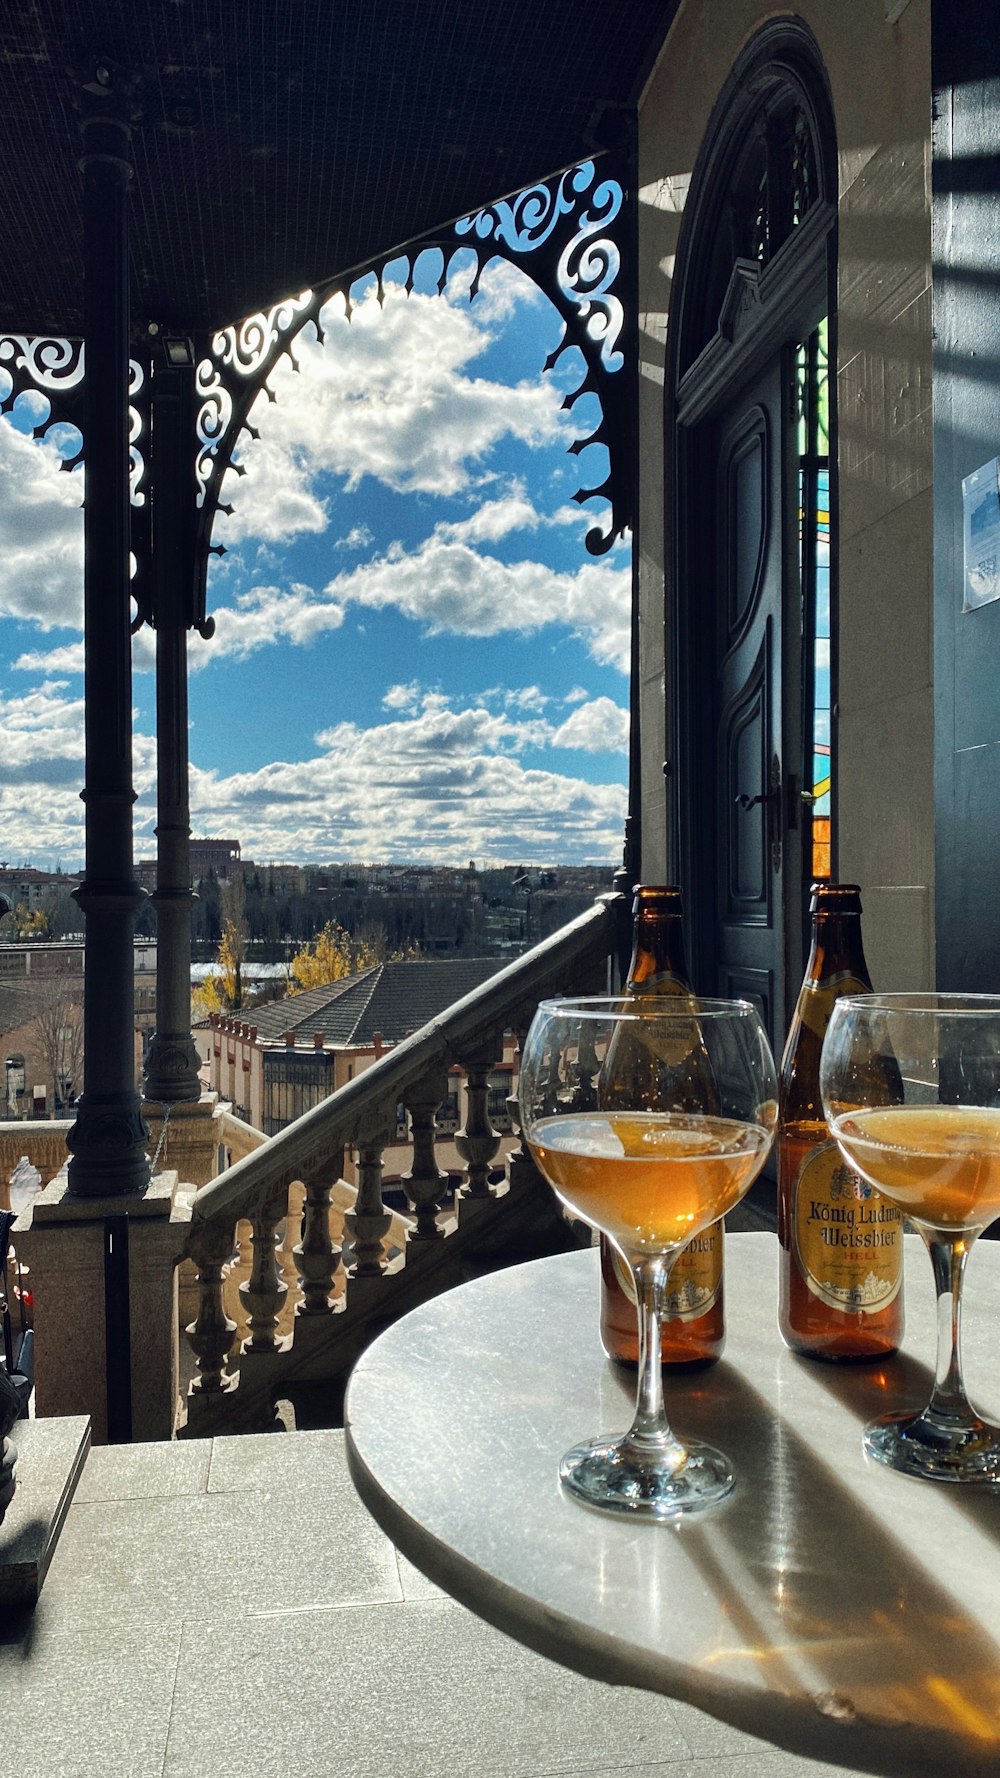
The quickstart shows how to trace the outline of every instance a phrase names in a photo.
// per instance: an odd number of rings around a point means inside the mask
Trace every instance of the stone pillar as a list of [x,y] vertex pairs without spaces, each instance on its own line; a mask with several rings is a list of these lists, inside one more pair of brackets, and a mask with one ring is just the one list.
[[70,1136],[69,1194],[83,1198],[141,1194],[149,1180],[145,1130],[135,1078],[133,929],[143,894],[134,874],[132,844],[132,787],[129,458],[129,349],[127,191],[130,174],[130,101],[107,66],[99,64],[82,88],[85,370],[84,399],[85,502],[84,518],[86,807],[86,860],[83,884],[75,894],[85,922],[84,1089]]
[[[155,1176],[141,1199],[81,1199],[57,1178],[38,1195],[27,1218],[17,1226],[17,1250],[30,1269],[34,1299],[35,1409],[39,1417],[90,1414],[95,1444],[113,1441],[116,1404],[108,1389],[107,1345],[124,1318],[131,1331],[128,1367],[131,1397],[131,1439],[138,1442],[172,1438],[179,1407],[178,1356],[177,1261],[186,1239],[191,1213],[174,1205],[178,1177],[172,1172]],[[115,1240],[121,1240],[121,1220],[127,1223],[127,1293],[125,1303],[108,1278],[114,1262],[108,1251],[109,1223]]]

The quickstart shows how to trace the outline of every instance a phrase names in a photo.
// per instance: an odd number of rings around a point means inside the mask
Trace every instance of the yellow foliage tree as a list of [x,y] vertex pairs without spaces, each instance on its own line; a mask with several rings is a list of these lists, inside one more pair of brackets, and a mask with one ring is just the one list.
[[314,987],[322,986],[345,977],[354,972],[353,949],[350,936],[336,920],[329,920],[317,936],[300,949],[292,959],[290,971],[294,984],[289,991],[293,994]]
[[315,987],[323,986],[387,961],[399,961],[419,956],[419,948],[413,945],[405,951],[389,952],[385,928],[372,926],[362,928],[354,938],[335,920],[329,920],[318,935],[296,954],[290,965],[290,972],[294,985],[288,991],[293,994]]
[[206,978],[192,994],[192,1017],[195,1022],[208,1017],[213,1013],[229,1010],[222,989],[222,979],[220,975],[213,975]]

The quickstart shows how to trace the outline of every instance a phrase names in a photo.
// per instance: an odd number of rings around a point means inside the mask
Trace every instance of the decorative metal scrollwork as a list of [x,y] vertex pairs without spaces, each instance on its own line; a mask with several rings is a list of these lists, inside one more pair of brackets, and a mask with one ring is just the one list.
[[[9,380],[9,387],[0,394],[0,413],[10,412],[24,393],[44,393],[49,403],[49,413],[33,429],[33,437],[42,440],[53,427],[67,423],[80,427],[83,392],[84,353],[83,343],[55,337],[0,336],[0,377]],[[62,467],[70,471],[79,465],[83,457],[82,446],[76,453],[63,459]]]
[[[531,188],[512,200],[503,200],[456,224],[459,239],[473,233],[478,242],[491,241],[508,249],[508,256],[518,261],[546,245],[560,234],[570,232],[556,260],[556,287],[562,300],[558,306],[576,313],[582,331],[599,345],[600,358],[610,373],[621,369],[625,359],[614,350],[623,325],[624,307],[612,288],[621,268],[620,248],[612,233],[607,233],[623,208],[623,186],[612,177],[597,178],[595,162],[587,162],[562,175],[556,182]],[[591,191],[593,209],[580,208],[581,199]],[[565,337],[559,352],[580,341]],[[563,219],[568,219],[566,229],[558,229]]]
[[[632,523],[633,488],[626,464],[632,424],[632,389],[621,344],[626,312],[621,288],[624,263],[620,235],[629,198],[627,184],[610,157],[599,162],[589,161],[460,221],[446,237],[434,232],[409,244],[405,290],[413,291],[415,264],[421,253],[436,247],[443,257],[438,289],[443,292],[454,257],[471,248],[478,258],[469,296],[475,298],[484,268],[497,254],[525,271],[554,304],[564,321],[563,337],[544,365],[550,371],[566,350],[576,346],[583,358],[586,373],[562,405],[571,409],[587,392],[597,396],[602,416],[598,428],[569,447],[575,455],[596,442],[608,448],[611,470],[602,485],[579,490],[575,500],[606,499],[611,507],[610,523],[595,525],[586,536],[592,554],[605,553]],[[217,331],[197,368],[196,476],[199,492],[199,561],[203,588],[209,553],[223,553],[224,546],[210,543],[215,512],[233,510],[220,499],[222,478],[232,466],[239,434],[258,437],[248,414],[261,389],[274,398],[266,382],[279,358],[290,351],[303,326],[312,322],[322,343],[321,310],[337,294],[351,317],[351,287],[367,274],[356,271],[349,281],[338,279],[286,299],[238,325]],[[380,304],[384,297],[385,259],[369,267]]]
[[[563,319],[564,334],[543,368],[550,371],[569,348],[577,347],[586,365],[583,379],[562,403],[569,410],[588,392],[596,396],[602,412],[598,427],[569,446],[575,454],[598,442],[608,449],[611,470],[602,485],[578,490],[575,500],[606,499],[611,507],[610,522],[594,525],[585,539],[592,554],[604,554],[632,523],[633,482],[627,467],[632,426],[633,379],[625,374],[622,226],[629,201],[628,187],[611,158],[589,161],[460,221],[446,234],[425,235],[409,244],[406,289],[412,292],[416,260],[434,247],[443,255],[438,290],[444,291],[453,259],[471,248],[477,261],[469,298],[475,297],[486,264],[499,255],[526,272],[553,303]],[[342,298],[348,318],[352,311],[351,288],[366,274],[361,271],[288,298],[201,343],[196,372],[195,473],[198,509],[197,536],[200,591],[193,608],[203,613],[208,555],[224,548],[210,542],[215,513],[230,510],[219,498],[226,469],[240,467],[233,458],[240,433],[259,436],[248,418],[254,399],[267,387],[271,371],[309,322],[322,343],[321,309],[336,294]],[[0,413],[9,412],[25,390],[45,393],[50,413],[34,429],[39,439],[63,421],[81,428],[84,351],[82,341],[0,335]],[[132,506],[133,592],[138,610],[135,626],[154,621],[147,491],[150,384],[147,365],[130,360],[129,482]],[[369,267],[381,303],[387,258]],[[79,466],[82,449],[62,460],[65,470]]]

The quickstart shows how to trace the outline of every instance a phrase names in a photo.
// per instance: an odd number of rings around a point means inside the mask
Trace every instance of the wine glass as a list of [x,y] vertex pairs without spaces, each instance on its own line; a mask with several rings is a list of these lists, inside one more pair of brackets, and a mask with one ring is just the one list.
[[932,1396],[923,1411],[886,1414],[865,1428],[863,1446],[872,1458],[911,1475],[952,1482],[1000,1483],[1000,1427],[987,1423],[971,1407],[963,1383],[960,1346],[962,1283],[967,1257],[978,1235],[1000,1215],[1000,998],[984,995],[932,994],[844,996],[835,1004],[821,1053],[820,1091],[829,1127],[847,1163],[911,1219],[930,1252],[937,1295],[937,1360]]
[[771,1144],[777,1117],[774,1061],[755,1009],[747,1002],[650,996],[542,1001],[529,1030],[521,1062],[519,1097],[522,1130],[539,1168],[569,1211],[609,1237],[632,1270],[639,1309],[640,1351],[637,1404],[633,1424],[623,1436],[600,1436],[567,1452],[558,1471],[566,1489],[593,1507],[661,1520],[703,1508],[728,1495],[735,1481],[727,1457],[709,1445],[682,1443],[669,1427],[663,1405],[660,1321],[671,1264],[688,1241],[730,1211],[756,1178]]

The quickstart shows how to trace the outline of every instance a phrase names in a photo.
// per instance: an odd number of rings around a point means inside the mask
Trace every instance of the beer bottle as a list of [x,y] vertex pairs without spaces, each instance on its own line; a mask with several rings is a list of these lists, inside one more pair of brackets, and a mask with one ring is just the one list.
[[[860,890],[857,885],[815,883],[811,897],[812,938],[806,972],[782,1059],[779,1087],[778,1204],[779,1264],[779,1327],[785,1343],[798,1353],[829,1360],[878,1359],[896,1350],[903,1332],[902,1261],[902,1220],[899,1212],[844,1162],[827,1129],[820,1099],[819,1071],[822,1043],[834,1003],[840,996],[872,991],[862,946]],[[890,1103],[895,1096],[892,1081],[883,1075],[877,1083],[877,1098]]]
[[[703,1231],[679,1253],[671,1272],[661,1326],[662,1361],[674,1365],[702,1365],[719,1357],[724,1346],[723,1261],[723,1226],[721,1222]],[[656,994],[684,999],[691,996],[683,950],[681,893],[675,886],[635,886],[633,951],[625,988],[626,994]],[[634,1284],[628,1268],[611,1242],[603,1234],[600,1238],[601,1277],[601,1339],[609,1357],[634,1367],[638,1361],[638,1329]],[[677,1099],[678,1108],[711,1112],[716,1106],[709,1060],[702,1050],[698,1081],[693,1080],[690,1106]],[[686,1067],[699,1066],[686,1057]]]

